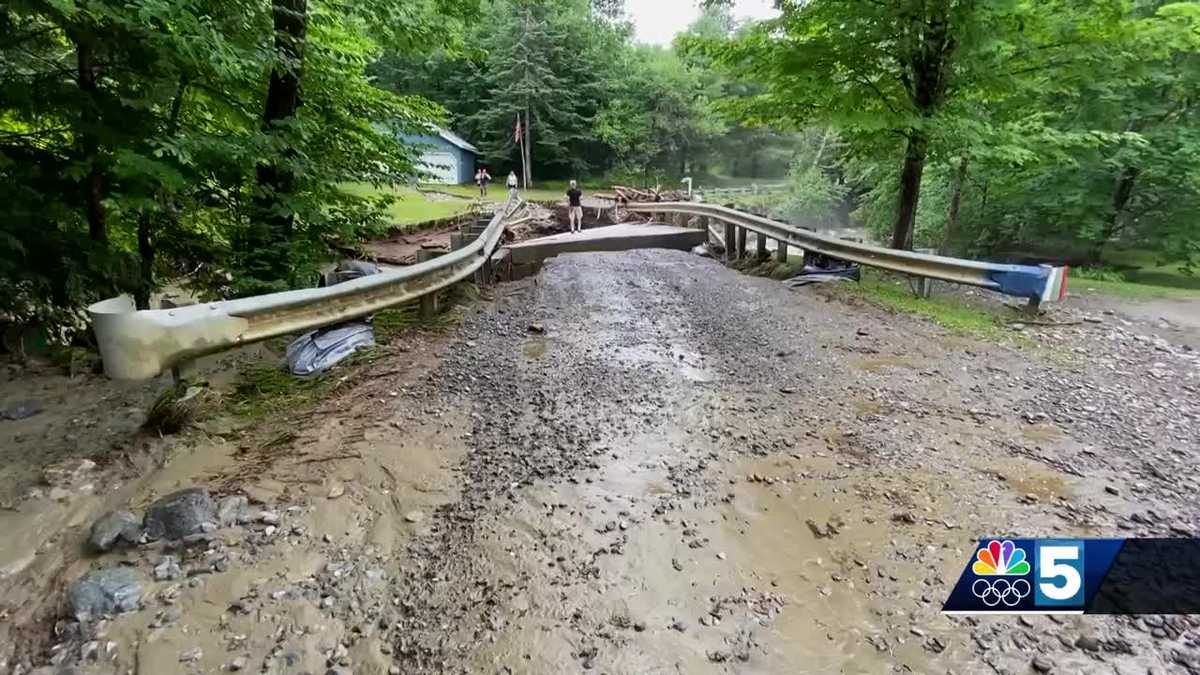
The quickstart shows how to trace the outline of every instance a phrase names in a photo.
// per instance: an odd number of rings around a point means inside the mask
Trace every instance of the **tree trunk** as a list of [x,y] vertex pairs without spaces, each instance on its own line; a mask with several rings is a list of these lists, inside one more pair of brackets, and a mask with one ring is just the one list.
[[[156,250],[154,245],[155,229],[154,212],[144,210],[139,213],[137,229],[137,240],[140,265],[139,283],[134,295],[137,310],[150,309],[150,298],[155,286],[154,275],[154,265]],[[186,93],[187,78],[181,76],[176,94],[173,100],[163,134],[164,138],[173,138],[178,132],[184,97]],[[173,195],[164,194],[161,190],[157,198],[168,220],[174,226],[178,224],[178,209]]]
[[964,153],[961,157],[953,188],[942,249],[943,255],[948,255],[955,250],[959,236],[959,221],[962,193],[966,178],[968,166],[968,156]]
[[[288,165],[292,152],[285,152],[283,156],[260,162],[256,168],[257,193],[254,216],[250,224],[245,249],[248,271],[262,281],[279,281],[287,278],[290,268],[286,249],[290,244],[294,227],[294,215],[282,202],[295,191],[295,175]],[[306,0],[273,0],[274,49],[279,63],[272,70],[264,111],[263,126],[266,133],[273,133],[276,123],[293,117],[300,106],[303,57],[306,29]]]
[[1089,255],[1089,261],[1096,266],[1102,262],[1102,255],[1106,246],[1114,236],[1124,228],[1122,218],[1132,197],[1140,169],[1131,166],[1127,166],[1122,169],[1115,183],[1112,212],[1102,231],[1101,235],[1093,245]]
[[104,176],[99,155],[99,144],[95,134],[95,128],[99,123],[99,114],[97,97],[98,87],[93,47],[84,37],[76,38],[77,74],[77,85],[83,94],[81,109],[81,119],[80,142],[82,150],[89,167],[85,180],[85,189],[86,213],[89,226],[89,236],[93,241],[107,242],[106,216],[103,203],[104,195]]
[[897,216],[894,226],[891,247],[895,249],[912,250],[913,235],[923,172],[927,151],[927,140],[922,134],[915,132],[909,135],[900,182],[900,192]]
[[135,291],[135,299],[136,309],[141,310],[150,309],[150,296],[154,285],[153,266],[155,253],[152,240],[152,212],[144,210],[139,213],[137,229],[137,241],[140,261],[139,282]]

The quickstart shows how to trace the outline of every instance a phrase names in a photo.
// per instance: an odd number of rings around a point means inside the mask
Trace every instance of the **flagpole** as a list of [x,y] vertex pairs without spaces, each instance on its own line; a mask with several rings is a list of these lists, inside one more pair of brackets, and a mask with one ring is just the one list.
[[527,174],[525,148],[525,135],[522,123],[522,119],[520,111],[518,110],[515,136],[519,146],[520,162],[522,170],[521,178],[523,189],[527,189]]
[[523,131],[523,146],[524,158],[523,162],[525,175],[524,177],[526,190],[530,189],[531,177],[531,140],[530,136],[531,128],[530,112],[526,108],[525,115],[525,121]]

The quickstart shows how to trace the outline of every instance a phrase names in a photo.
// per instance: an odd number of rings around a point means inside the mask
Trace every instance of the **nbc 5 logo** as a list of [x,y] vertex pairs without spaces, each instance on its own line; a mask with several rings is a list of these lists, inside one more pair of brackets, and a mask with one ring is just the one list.
[[1084,603],[1084,542],[1077,540],[1037,540],[1035,544],[1035,606],[1063,607],[1067,606],[1082,607]]

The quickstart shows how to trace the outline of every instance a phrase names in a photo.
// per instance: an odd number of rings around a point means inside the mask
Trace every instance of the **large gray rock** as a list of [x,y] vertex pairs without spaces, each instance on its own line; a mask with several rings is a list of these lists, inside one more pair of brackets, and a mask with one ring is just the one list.
[[115,567],[90,572],[75,583],[69,592],[69,601],[74,614],[81,621],[92,618],[137,610],[140,605],[141,590],[139,576],[135,569],[127,567]]
[[120,510],[107,513],[95,522],[91,528],[88,543],[95,551],[106,552],[119,545],[136,545],[141,535],[141,525],[136,515],[128,511]]
[[252,521],[252,516],[249,510],[248,498],[240,495],[225,496],[218,502],[217,511],[218,524],[222,527],[227,527]]
[[144,530],[151,539],[165,538],[169,540],[179,540],[190,535],[199,534],[216,525],[216,505],[205,488],[189,488],[165,496],[156,501],[147,509],[143,521]]

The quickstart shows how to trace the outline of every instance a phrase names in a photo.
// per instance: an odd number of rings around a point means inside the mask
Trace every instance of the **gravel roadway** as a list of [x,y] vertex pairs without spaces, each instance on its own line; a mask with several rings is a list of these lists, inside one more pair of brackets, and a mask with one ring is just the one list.
[[430,530],[410,543],[405,554],[414,566],[393,587],[401,606],[393,642],[403,670],[534,673],[799,672],[1168,672],[1200,669],[1195,620],[1177,618],[951,618],[939,609],[979,536],[1114,536],[1192,534],[1197,525],[1195,464],[1200,414],[1195,353],[1106,326],[1048,327],[1009,348],[955,336],[922,321],[832,299],[821,291],[794,292],[771,280],[744,277],[711,260],[674,252],[644,252],[566,256],[550,262],[534,284],[472,315],[423,397],[469,420],[460,499],[441,507]]

